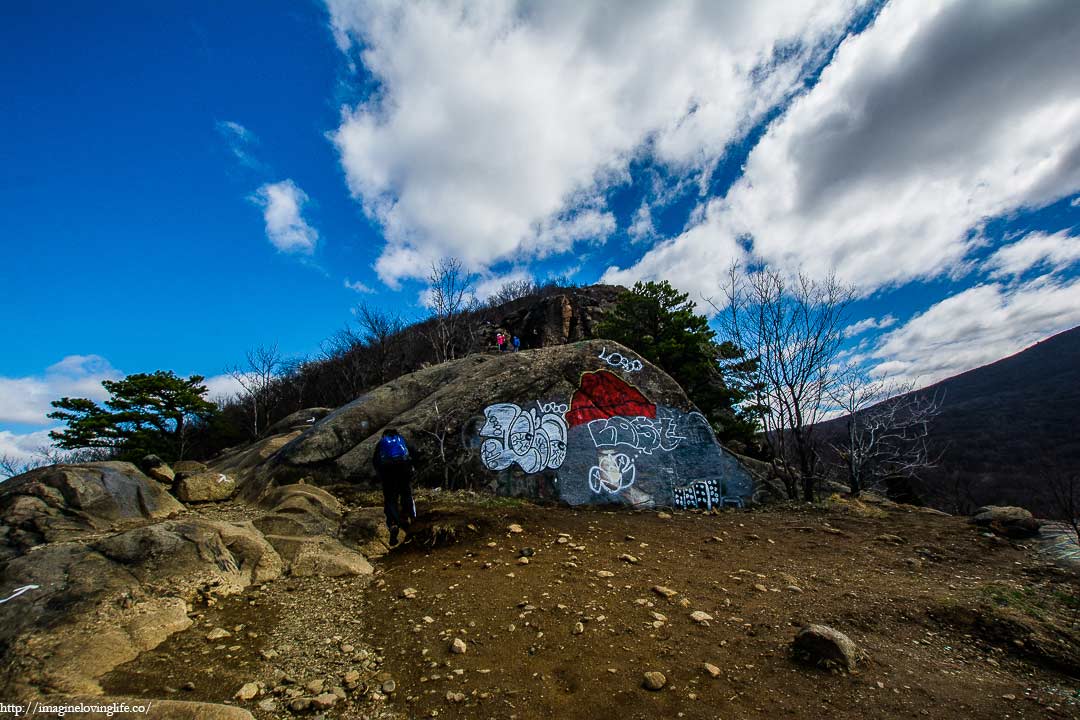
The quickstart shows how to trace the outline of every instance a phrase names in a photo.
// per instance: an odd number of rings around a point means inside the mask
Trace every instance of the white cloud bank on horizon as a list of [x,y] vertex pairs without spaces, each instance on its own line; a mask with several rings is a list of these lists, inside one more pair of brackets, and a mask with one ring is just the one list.
[[253,202],[263,208],[266,233],[270,242],[281,252],[311,255],[315,250],[319,236],[317,231],[307,223],[302,214],[304,205],[309,201],[308,195],[289,178],[280,182],[263,184],[251,198]]
[[0,377],[0,423],[43,426],[54,424],[46,415],[53,410],[50,403],[62,397],[84,397],[99,401],[108,396],[100,383],[104,380],[118,379],[123,376],[103,357],[96,355],[70,355],[46,369],[42,375],[19,377]]
[[915,316],[899,327],[883,334],[866,357],[875,367],[876,375],[923,386],[1012,355],[1056,333],[1080,325],[1080,277],[1064,279],[1050,273],[1030,280],[1010,285],[1000,282],[979,284],[948,297]]
[[328,0],[332,28],[343,51],[359,47],[359,59],[380,85],[369,100],[344,110],[334,137],[350,189],[383,228],[387,243],[375,264],[381,280],[395,289],[404,278],[422,278],[433,260],[443,256],[459,257],[469,270],[482,271],[500,262],[518,263],[569,250],[580,239],[603,242],[616,227],[602,192],[627,180],[629,161],[644,151],[666,166],[705,177],[725,148],[799,87],[806,66],[839,38],[860,2],[853,0],[811,2],[699,3],[454,2],[414,4]]

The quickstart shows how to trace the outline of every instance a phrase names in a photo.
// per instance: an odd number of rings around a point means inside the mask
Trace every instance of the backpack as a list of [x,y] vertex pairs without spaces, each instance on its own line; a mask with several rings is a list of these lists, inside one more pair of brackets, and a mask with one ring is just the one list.
[[409,452],[404,439],[401,435],[394,435],[381,438],[378,443],[378,455],[381,462],[386,463],[400,463],[408,461],[409,457]]

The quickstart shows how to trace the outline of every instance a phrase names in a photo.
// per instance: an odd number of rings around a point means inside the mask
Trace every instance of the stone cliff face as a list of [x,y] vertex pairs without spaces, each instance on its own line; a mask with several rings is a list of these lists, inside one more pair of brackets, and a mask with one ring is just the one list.
[[595,285],[581,288],[568,288],[563,292],[540,298],[526,298],[508,303],[494,310],[490,332],[493,336],[498,328],[520,337],[523,349],[532,349],[592,339],[596,337],[595,328],[605,313],[616,301],[620,293],[625,292],[625,287],[606,285]]
[[244,494],[254,498],[275,484],[307,478],[324,483],[373,481],[372,453],[384,427],[398,427],[413,448],[421,482],[485,487],[496,493],[562,501],[573,505],[610,503],[643,506],[707,507],[744,504],[753,497],[756,483],[739,462],[719,445],[707,421],[691,404],[680,386],[664,372],[618,344],[596,340],[514,353],[476,355],[418,371],[380,387],[325,417],[279,450],[250,474]]

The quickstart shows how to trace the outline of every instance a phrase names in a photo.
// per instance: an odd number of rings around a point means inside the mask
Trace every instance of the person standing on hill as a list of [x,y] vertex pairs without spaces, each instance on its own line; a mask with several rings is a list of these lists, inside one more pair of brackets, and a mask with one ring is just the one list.
[[512,342],[513,352],[518,352],[520,349],[520,340],[518,336],[514,335],[512,338]]
[[410,526],[416,515],[415,504],[411,493],[412,460],[405,439],[393,428],[386,428],[376,446],[372,460],[376,474],[382,485],[387,526],[390,532],[390,546],[397,546],[399,530]]
[[500,332],[496,336],[496,340],[497,348],[499,352],[503,352],[506,339],[504,334]]

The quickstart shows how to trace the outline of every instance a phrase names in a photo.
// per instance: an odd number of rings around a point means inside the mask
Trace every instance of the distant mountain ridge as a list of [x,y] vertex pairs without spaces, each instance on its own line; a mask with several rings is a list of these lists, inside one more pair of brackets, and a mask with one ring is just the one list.
[[[1017,504],[1045,514],[1051,506],[1045,479],[1052,473],[1080,473],[1080,326],[1050,337],[1018,353],[918,390],[912,394],[943,397],[942,412],[932,425],[933,445],[944,452],[940,465],[924,475],[921,489],[927,502],[950,511],[966,511],[983,504]],[[827,437],[843,429],[844,418],[824,423],[820,428]]]

